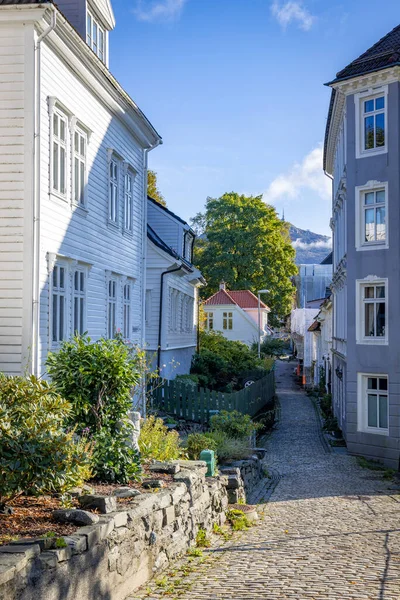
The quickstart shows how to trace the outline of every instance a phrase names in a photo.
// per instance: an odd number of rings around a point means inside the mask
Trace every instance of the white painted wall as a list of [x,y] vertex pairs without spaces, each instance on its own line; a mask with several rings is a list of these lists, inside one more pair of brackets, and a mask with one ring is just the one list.
[[[227,339],[235,341],[240,341],[250,346],[254,343],[257,343],[258,328],[257,323],[257,315],[254,321],[254,316],[246,315],[242,309],[235,305],[208,305],[210,306],[204,306],[204,314],[213,313],[214,319],[214,325],[213,329],[222,333]],[[232,330],[227,329],[223,329],[223,312],[233,312],[233,326]]]
[[153,229],[161,238],[164,242],[181,256],[183,255],[184,232],[189,228],[175,218],[160,206],[150,200],[148,203],[148,222]]

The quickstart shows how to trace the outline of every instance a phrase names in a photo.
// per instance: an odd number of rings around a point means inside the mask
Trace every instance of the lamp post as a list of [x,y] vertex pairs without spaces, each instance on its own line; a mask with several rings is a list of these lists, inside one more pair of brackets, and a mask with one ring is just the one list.
[[261,337],[260,333],[261,327],[261,315],[260,298],[260,294],[263,293],[267,293],[270,291],[267,289],[263,289],[258,291],[258,358],[262,357],[261,356]]

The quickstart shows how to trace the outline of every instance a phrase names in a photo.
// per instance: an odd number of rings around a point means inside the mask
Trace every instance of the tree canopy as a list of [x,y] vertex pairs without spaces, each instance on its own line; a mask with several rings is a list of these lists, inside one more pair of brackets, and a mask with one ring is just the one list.
[[217,291],[222,280],[227,284],[227,290],[248,289],[257,295],[257,290],[266,289],[270,291],[261,297],[271,308],[270,321],[275,323],[290,312],[292,304],[294,288],[290,278],[298,272],[294,261],[295,255],[289,236],[289,225],[280,219],[274,207],[265,203],[260,195],[247,197],[233,192],[227,193],[218,199],[207,198],[205,212],[197,214],[191,222],[200,237],[195,249],[195,261],[209,284],[202,292],[208,296]]
[[162,205],[166,207],[166,202],[163,196],[158,188],[157,177],[157,173],[154,171],[149,169],[147,172],[147,194],[156,201]]

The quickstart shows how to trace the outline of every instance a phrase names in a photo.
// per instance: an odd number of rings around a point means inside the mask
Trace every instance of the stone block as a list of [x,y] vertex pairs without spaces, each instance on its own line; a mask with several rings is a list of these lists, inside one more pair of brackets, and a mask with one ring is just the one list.
[[157,493],[154,498],[154,510],[166,508],[172,504],[172,499],[171,495],[170,490],[165,490]]
[[163,527],[165,527],[169,525],[174,522],[175,518],[175,510],[174,506],[170,506],[170,507],[163,509]]
[[69,536],[65,536],[64,539],[68,546],[71,550],[71,555],[81,554],[87,550],[87,537],[84,535],[74,534]]
[[24,556],[27,560],[34,558],[40,554],[40,547],[38,544],[24,545],[20,545],[16,544],[14,545],[10,545],[0,546],[0,555],[4,553],[5,554],[19,554]]
[[179,472],[181,468],[180,464],[175,463],[163,462],[156,462],[150,465],[149,464],[149,468],[150,472],[158,473],[171,474],[173,475]]
[[113,514],[114,524],[115,522],[115,527],[118,528],[124,526],[124,528],[127,524],[128,519],[128,515],[126,511],[120,511]]
[[164,517],[164,510],[158,510],[153,513],[153,527],[156,531],[160,531],[163,525]]
[[117,507],[117,502],[116,497],[112,496],[102,496],[86,494],[78,497],[79,504],[83,507],[89,509],[94,509],[98,510],[101,514],[107,514],[116,511]]
[[101,534],[102,532],[101,528],[96,524],[95,525],[79,528],[79,535],[85,535],[87,542],[88,551],[94,546],[100,543],[102,540]]
[[39,559],[42,569],[56,568],[58,563],[58,557],[51,551],[45,551],[40,554]]
[[70,559],[72,554],[71,548],[68,545],[67,547],[54,549],[47,551],[49,554],[53,554],[57,559],[58,562],[64,562]]
[[16,572],[15,565],[11,564],[2,564],[0,559],[0,585],[4,585],[5,584],[13,578]]
[[177,483],[172,485],[169,489],[170,495],[171,493],[172,501],[175,505],[176,504],[181,501],[187,492],[187,490],[186,486],[182,483]]
[[38,544],[42,552],[52,547],[54,543],[54,538],[48,538],[42,537],[44,538],[20,538],[17,540],[9,542],[9,545],[25,545],[30,546],[33,544]]
[[79,526],[85,526],[93,524],[99,521],[99,517],[95,514],[84,510],[78,509],[59,509],[52,512],[55,521],[62,523],[71,523],[75,524]]
[[240,475],[240,469],[236,467],[227,467],[221,466],[223,467],[219,467],[219,470],[222,475],[235,475],[239,477]]
[[[97,526],[100,531],[100,535],[102,540],[107,538],[109,535],[114,529],[116,525],[115,524],[115,516],[109,515],[108,515],[99,519]],[[117,514],[119,513],[114,513]]]
[[163,480],[159,479],[149,479],[144,481],[143,480],[142,486],[143,488],[148,489],[154,489],[161,488],[165,487],[165,484]]
[[118,489],[114,490],[113,495],[118,498],[132,498],[141,495],[140,491],[136,489],[128,487],[129,486],[123,486],[125,487],[116,488]]
[[236,489],[240,488],[242,483],[240,479],[237,475],[229,475],[228,478],[228,484],[227,486],[228,490],[232,489]]

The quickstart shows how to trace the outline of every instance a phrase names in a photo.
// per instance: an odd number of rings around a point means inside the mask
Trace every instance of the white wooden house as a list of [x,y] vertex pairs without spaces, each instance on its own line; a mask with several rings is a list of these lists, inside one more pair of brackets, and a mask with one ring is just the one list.
[[0,364],[0,371],[16,374],[23,372],[44,373],[47,353],[76,331],[89,333],[91,337],[113,336],[119,328],[127,339],[144,344],[144,314],[147,198],[146,194],[147,152],[161,142],[161,138],[135,103],[122,88],[108,70],[109,43],[108,32],[115,26],[110,0],[57,0],[57,6],[49,0],[0,0]]
[[257,343],[259,338],[262,341],[272,332],[268,326],[268,314],[270,311],[269,307],[260,300],[260,322],[258,312],[258,299],[253,293],[248,290],[238,290],[234,291],[226,289],[226,285],[222,282],[219,291],[204,301],[203,305],[206,319],[205,325],[206,329],[220,331],[229,340],[240,341],[250,346],[254,343]]
[[149,198],[148,203],[148,240],[146,268],[147,272],[146,291],[146,336],[147,350],[154,359],[154,366],[158,367],[163,377],[173,379],[176,375],[189,373],[192,357],[196,349],[197,341],[198,305],[198,288],[206,283],[200,273],[192,264],[192,254],[195,234],[186,222],[166,208]]

